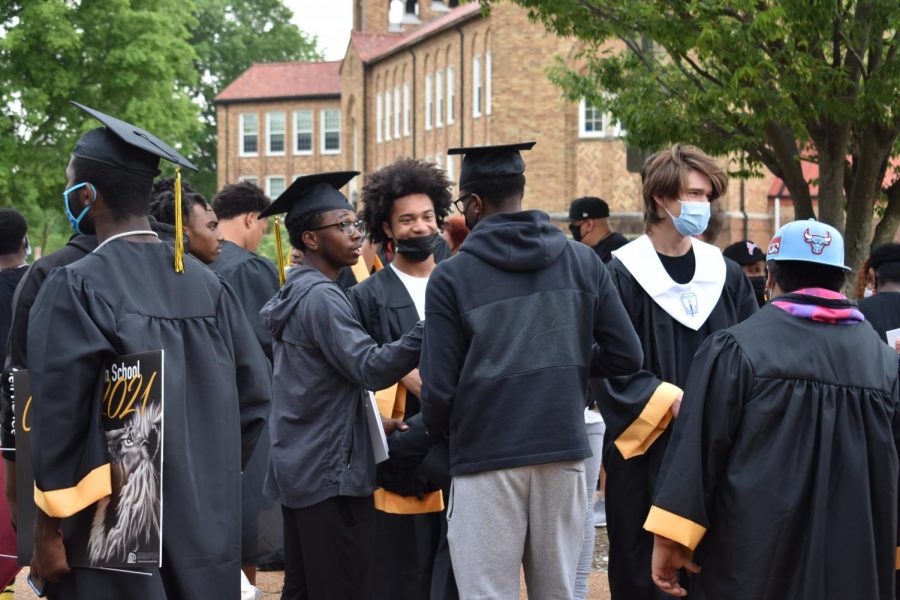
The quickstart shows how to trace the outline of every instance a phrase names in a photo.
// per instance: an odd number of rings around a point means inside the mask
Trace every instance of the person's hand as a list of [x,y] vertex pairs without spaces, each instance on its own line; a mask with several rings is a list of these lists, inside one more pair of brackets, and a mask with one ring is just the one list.
[[687,591],[679,585],[677,575],[678,569],[683,568],[692,573],[697,573],[701,571],[700,567],[691,561],[691,553],[685,546],[659,535],[654,535],[654,543],[652,557],[651,575],[654,583],[661,591],[676,597],[682,597],[687,596]]
[[401,379],[401,381],[408,391],[410,393],[419,398],[421,394],[422,382],[420,376],[419,370],[417,367]]
[[670,408],[670,411],[673,417],[673,418],[677,418],[679,414],[682,401],[683,397],[683,393],[678,395],[673,403]]
[[67,561],[66,552],[61,531],[59,529],[59,519],[48,517],[41,509],[37,509],[34,530],[34,546],[30,570],[32,577],[53,583],[57,582],[71,571]]
[[390,436],[395,431],[405,431],[409,429],[409,427],[402,419],[390,419],[381,417],[382,425],[386,436]]

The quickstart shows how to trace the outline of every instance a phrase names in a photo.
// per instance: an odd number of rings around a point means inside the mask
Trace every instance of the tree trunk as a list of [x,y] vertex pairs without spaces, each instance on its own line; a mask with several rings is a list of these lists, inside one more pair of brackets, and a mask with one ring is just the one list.
[[876,226],[871,248],[893,242],[898,228],[900,225],[900,180],[891,185],[887,192],[887,205],[881,220]]
[[844,181],[850,129],[848,124],[836,124],[826,122],[824,126],[813,135],[819,162],[818,219],[833,226],[843,233],[844,227]]
[[853,180],[847,202],[847,216],[844,234],[846,264],[852,268],[854,274],[858,272],[859,267],[869,254],[875,201],[880,193],[884,167],[892,145],[879,139],[878,132],[872,127],[867,127],[858,138]]
[[764,128],[767,138],[781,170],[782,179],[790,192],[793,203],[796,218],[801,219],[815,218],[808,183],[804,178],[795,139],[792,132],[773,122],[768,122]]

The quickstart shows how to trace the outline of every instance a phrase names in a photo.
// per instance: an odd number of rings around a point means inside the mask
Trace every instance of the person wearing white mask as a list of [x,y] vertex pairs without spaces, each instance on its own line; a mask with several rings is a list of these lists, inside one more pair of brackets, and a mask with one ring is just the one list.
[[656,477],[668,440],[667,427],[678,412],[692,357],[702,342],[713,333],[735,324],[755,313],[758,308],[751,283],[735,262],[725,260],[717,248],[696,238],[708,227],[712,204],[727,190],[727,176],[720,166],[702,151],[692,146],[676,145],[651,156],[642,167],[645,235],[613,252],[613,258],[607,266],[643,347],[644,357],[642,369],[633,375],[602,380],[597,391],[599,407],[607,426],[603,462],[607,472],[606,493],[607,524],[610,543],[609,582],[613,600],[649,600],[664,597],[651,581],[650,570],[653,536],[642,527],[649,510]]

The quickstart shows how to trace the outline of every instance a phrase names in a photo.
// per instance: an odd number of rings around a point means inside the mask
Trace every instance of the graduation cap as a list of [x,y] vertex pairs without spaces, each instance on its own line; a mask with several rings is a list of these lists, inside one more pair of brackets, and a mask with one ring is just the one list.
[[73,101],[71,103],[99,121],[105,126],[88,131],[76,143],[72,155],[78,158],[98,162],[126,172],[153,177],[159,174],[159,161],[162,157],[176,165],[175,185],[175,272],[183,272],[183,237],[181,180],[180,167],[198,171],[197,167],[173,148],[151,133],[131,124]]
[[463,158],[460,173],[459,185],[462,189],[473,182],[494,177],[524,174],[525,168],[525,163],[519,151],[529,150],[537,143],[533,141],[501,145],[450,148],[447,152],[448,155],[463,154]]
[[[302,230],[317,215],[330,210],[354,210],[347,198],[338,190],[360,173],[356,171],[338,171],[298,177],[281,195],[259,214],[259,218],[285,213],[285,224],[291,226],[296,223]],[[282,284],[284,283],[284,261],[279,224],[276,219],[275,227],[279,277]]]

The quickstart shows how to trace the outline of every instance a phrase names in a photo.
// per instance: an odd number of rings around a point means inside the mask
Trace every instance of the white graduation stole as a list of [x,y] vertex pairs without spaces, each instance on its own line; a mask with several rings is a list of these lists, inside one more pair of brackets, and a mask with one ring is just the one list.
[[717,303],[724,287],[726,272],[725,260],[718,248],[691,237],[696,266],[693,279],[684,285],[673,281],[663,266],[649,237],[644,235],[613,252],[656,304],[675,320],[696,331],[706,322]]

